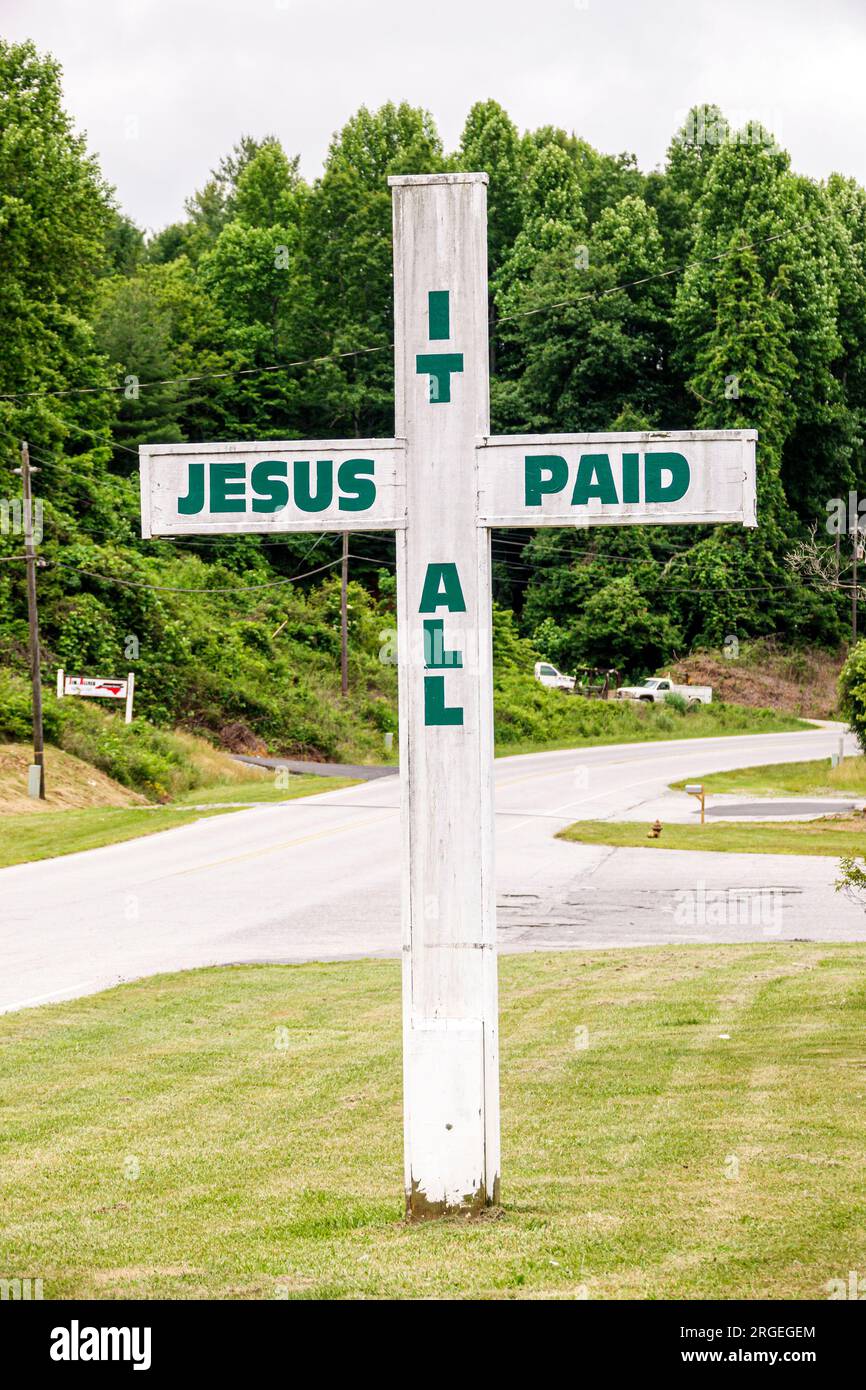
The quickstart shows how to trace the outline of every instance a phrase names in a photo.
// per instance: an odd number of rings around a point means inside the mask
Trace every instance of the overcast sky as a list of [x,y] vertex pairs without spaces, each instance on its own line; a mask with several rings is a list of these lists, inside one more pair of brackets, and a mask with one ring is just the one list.
[[64,65],[66,105],[96,151],[124,209],[141,225],[153,230],[181,216],[184,201],[242,134],[276,133],[310,179],[319,173],[330,137],[359,106],[404,99],[431,110],[447,148],[454,147],[472,102],[492,96],[502,103],[521,129],[552,123],[574,131],[605,152],[633,151],[645,170],[662,162],[671,135],[693,102],[715,101],[736,124],[755,116],[771,128],[799,171],[819,178],[837,169],[866,183],[866,0],[509,0],[227,0],[0,0],[0,31],[5,39],[32,38]]

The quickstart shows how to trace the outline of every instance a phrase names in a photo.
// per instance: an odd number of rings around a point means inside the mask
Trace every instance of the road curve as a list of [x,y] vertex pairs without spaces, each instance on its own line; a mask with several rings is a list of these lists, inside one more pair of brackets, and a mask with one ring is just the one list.
[[[393,777],[300,800],[248,809],[126,843],[0,871],[0,1012],[73,997],[153,973],[214,964],[398,955],[399,951],[399,782]],[[800,732],[600,747],[503,758],[496,761],[497,884],[500,949],[508,951],[771,939],[865,940],[866,912],[833,891],[837,862],[832,858],[650,851],[583,846],[557,841],[554,832],[574,819],[636,816],[659,800],[670,781],[730,768],[827,756],[837,748],[841,725]]]

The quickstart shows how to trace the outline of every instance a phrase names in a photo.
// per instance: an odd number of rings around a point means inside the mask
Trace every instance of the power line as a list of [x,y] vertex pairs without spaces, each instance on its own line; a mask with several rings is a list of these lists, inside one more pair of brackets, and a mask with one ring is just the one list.
[[[745,250],[751,250],[797,232],[806,224],[796,224],[784,230],[708,257],[695,258],[664,270],[607,288],[588,291],[576,297],[556,301],[488,320],[488,326],[493,332],[506,322],[570,306],[591,299],[599,299],[641,285],[682,273],[693,265],[710,264]],[[252,368],[238,368],[217,372],[207,372],[137,383],[138,391],[157,387],[208,380],[266,374],[375,354],[394,349],[394,342],[376,346],[321,354],[310,358]],[[124,383],[110,386],[67,387],[49,391],[34,391],[14,393],[0,393],[0,400],[17,401],[36,398],[47,399],[74,394],[114,394],[128,389]]]
[[[655,556],[638,557],[622,555],[617,553],[597,550],[582,550],[567,546],[557,546],[544,544],[542,555],[553,554],[575,555],[582,554],[591,554],[600,559],[606,558],[643,561],[648,560],[661,563]],[[493,535],[493,544],[507,546],[525,551],[538,537],[537,529],[529,541],[519,541],[497,534]],[[687,554],[693,547],[687,546],[676,546],[652,537],[649,544],[661,545],[674,552],[671,559],[680,554]],[[579,526],[574,526],[574,532],[583,529]],[[561,529],[569,529],[565,523]]]
[[[138,391],[156,387],[206,380],[271,373],[377,353],[383,351],[393,349],[393,342],[377,346],[335,353],[331,352],[314,357],[255,368],[240,368],[219,372],[210,372],[137,383]],[[74,394],[116,393],[127,389],[125,384],[111,386],[85,387],[68,387],[50,391],[35,391],[19,393],[1,393],[0,399],[19,400],[34,398],[52,398]]]
[[[128,453],[138,459],[139,455],[138,449],[123,444],[107,436],[97,435],[96,431],[72,423],[64,419],[63,424],[65,428],[69,428],[80,434],[89,436],[98,443],[105,443],[111,447]],[[172,403],[178,405],[187,404],[189,400]]]
[[[503,316],[497,319],[494,326],[519,318],[546,312],[559,308],[571,306],[589,299],[597,299],[657,280],[664,279],[683,272],[694,265],[709,264],[746,250],[750,250],[799,231],[805,224],[795,224],[792,228],[708,257],[694,259],[662,271],[656,272],[616,286],[586,292],[574,298],[555,301],[549,304]],[[491,326],[495,322],[490,320]]]
[[53,560],[46,562],[56,568],[67,569],[104,582],[159,592],[186,593],[222,593],[249,592],[285,586],[295,583],[331,568],[341,560],[337,559],[302,574],[253,585],[206,586],[202,587],[156,585],[141,581],[129,580],[117,575],[105,575],[61,561]]
[[[42,560],[40,565],[69,570],[103,582],[144,589],[157,592],[186,593],[235,593],[252,592],[289,585],[323,572],[342,563],[342,556],[304,573],[255,585],[197,586],[176,586],[156,585],[141,581],[129,580],[117,575],[107,575],[57,560]],[[797,586],[795,581],[791,580],[783,584],[770,584],[708,588],[702,585],[699,593],[730,594],[789,591]],[[349,558],[381,567],[395,569],[396,562],[384,557],[374,557],[349,551]],[[495,562],[511,569],[518,569],[535,573],[545,573],[543,569],[500,557],[494,556]],[[679,587],[664,583],[665,593],[695,593],[694,585]],[[24,555],[0,557],[0,561],[24,560]]]

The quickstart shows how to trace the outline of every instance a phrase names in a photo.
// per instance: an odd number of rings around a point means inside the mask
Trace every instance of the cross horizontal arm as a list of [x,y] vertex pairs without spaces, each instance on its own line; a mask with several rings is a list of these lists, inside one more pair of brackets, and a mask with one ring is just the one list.
[[380,531],[400,529],[406,525],[404,441],[393,438],[325,441],[267,441],[248,443],[172,444],[143,446],[139,449],[143,536],[344,531]]
[[756,527],[755,460],[756,430],[718,430],[487,437],[477,446],[478,486],[477,525],[485,527],[518,527],[653,524],[734,523]]

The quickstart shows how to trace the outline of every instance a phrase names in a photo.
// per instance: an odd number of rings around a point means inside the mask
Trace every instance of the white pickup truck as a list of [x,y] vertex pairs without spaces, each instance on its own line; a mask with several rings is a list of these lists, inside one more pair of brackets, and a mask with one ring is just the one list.
[[651,702],[663,702],[670,693],[680,695],[690,704],[709,704],[712,700],[712,688],[707,686],[693,685],[682,685],[673,683],[668,676],[664,678],[647,678],[638,685],[631,687],[621,687],[617,689],[615,698]]
[[555,688],[573,692],[575,685],[575,678],[561,673],[551,663],[542,661],[535,664],[534,671],[535,679],[548,688]]

